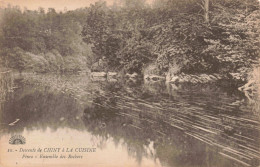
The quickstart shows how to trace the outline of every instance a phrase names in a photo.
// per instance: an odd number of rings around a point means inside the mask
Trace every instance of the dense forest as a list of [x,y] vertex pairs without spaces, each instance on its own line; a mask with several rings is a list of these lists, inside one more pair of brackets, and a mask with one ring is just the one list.
[[58,12],[51,8],[46,10],[42,8],[34,11],[11,6],[0,9],[1,16],[0,25],[0,49],[1,64],[7,68],[16,69],[20,71],[49,72],[62,72],[81,71],[90,68],[93,63],[104,57],[107,62],[107,68],[111,71],[123,71],[129,73],[167,75],[190,74],[194,75],[201,74],[223,74],[229,78],[245,81],[248,75],[259,62],[259,39],[260,23],[259,0],[156,0],[151,4],[147,4],[145,0],[115,0],[113,6],[108,6],[105,1],[99,1],[87,7],[71,11],[65,11]]
[[1,24],[0,29],[1,63],[6,67],[21,71],[48,72],[69,72],[78,71],[86,68],[92,58],[91,47],[82,41],[81,32],[86,16],[86,10],[78,10],[71,12],[57,12],[51,8],[46,11],[41,7],[37,11],[33,11],[25,9],[22,10],[18,7],[9,6],[8,8],[2,9],[0,11],[2,16],[0,22]]

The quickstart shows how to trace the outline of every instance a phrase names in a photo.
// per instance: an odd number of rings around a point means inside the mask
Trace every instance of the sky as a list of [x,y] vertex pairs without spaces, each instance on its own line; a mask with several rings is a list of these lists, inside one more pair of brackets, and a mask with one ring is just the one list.
[[[26,7],[28,9],[33,10],[37,9],[36,10],[40,7],[42,7],[46,9],[49,8],[54,8],[57,10],[64,10],[64,8],[67,8],[67,10],[73,10],[79,8],[88,6],[93,3],[94,3],[99,0],[0,0],[0,7],[5,7],[9,4],[13,5],[11,6],[15,6],[17,5],[21,7],[22,8]],[[108,5],[112,5],[113,4],[113,0],[106,0]],[[148,0],[147,1],[151,2],[154,0]]]

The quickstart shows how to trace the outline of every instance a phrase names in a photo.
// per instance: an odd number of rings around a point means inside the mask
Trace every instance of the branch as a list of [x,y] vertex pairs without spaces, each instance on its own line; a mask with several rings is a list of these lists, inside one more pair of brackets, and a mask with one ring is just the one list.
[[196,4],[198,5],[204,10],[205,10],[204,6],[202,4],[198,3]]

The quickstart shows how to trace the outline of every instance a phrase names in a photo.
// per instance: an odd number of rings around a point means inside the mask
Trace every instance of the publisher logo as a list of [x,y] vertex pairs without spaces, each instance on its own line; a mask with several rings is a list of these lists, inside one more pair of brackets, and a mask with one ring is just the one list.
[[9,144],[15,145],[24,144],[26,143],[26,139],[21,135],[16,135],[12,136],[9,140]]

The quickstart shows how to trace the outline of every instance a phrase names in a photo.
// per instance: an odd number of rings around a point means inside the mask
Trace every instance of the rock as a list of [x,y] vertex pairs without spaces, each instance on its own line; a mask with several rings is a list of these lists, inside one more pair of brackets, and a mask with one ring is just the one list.
[[198,80],[195,78],[193,78],[189,81],[192,83],[198,83]]
[[117,80],[117,75],[119,75],[115,72],[108,72],[107,75],[107,80],[110,82],[116,82]]
[[189,82],[189,79],[190,81],[192,77],[190,75],[186,75],[185,80],[184,78],[185,82]]
[[174,83],[178,81],[179,77],[180,76],[172,75],[172,74],[168,72],[165,79],[167,83]]
[[227,134],[231,135],[235,133],[235,129],[232,127],[227,125],[225,126],[224,127],[224,132]]
[[213,74],[214,78],[215,76],[217,80],[218,78],[218,80],[223,78],[218,74]]
[[92,77],[91,80],[94,81],[107,81],[107,78],[105,77]]
[[107,75],[109,77],[116,77],[117,75],[117,73],[115,72],[108,72]]
[[237,80],[242,80],[242,75],[239,73],[228,73],[231,75],[232,79]]
[[92,72],[91,75],[91,77],[106,77],[107,75],[107,73],[105,72]]
[[198,78],[198,82],[202,83],[206,83],[211,81],[211,78],[207,75],[205,74],[201,74]]
[[172,83],[176,82],[177,80],[178,82],[179,77],[175,76],[173,76],[170,80],[169,82]]
[[246,84],[238,88],[238,90],[243,91],[252,91],[254,89],[253,85],[254,87],[255,81],[253,80],[249,80]]
[[104,123],[101,123],[100,127],[101,129],[106,127],[106,123],[102,122]]
[[214,81],[218,79],[214,76],[213,75],[209,75],[209,78],[210,76],[211,80],[215,80]]
[[99,62],[96,62],[92,64],[91,68],[91,72],[98,72],[102,70],[100,66],[99,67]]
[[[186,74],[182,73],[178,75],[172,75],[168,73],[166,76],[166,82],[171,83],[186,83],[184,82],[191,83],[195,83],[193,84],[202,83],[207,83],[216,81],[223,78],[222,77],[222,76],[218,74],[211,74],[213,75],[203,74],[196,75],[190,74]],[[148,76],[146,76],[144,77],[148,78]]]
[[108,66],[108,62],[104,56],[96,62],[92,64],[91,68],[91,72],[98,72],[107,71]]
[[144,79],[149,80],[156,81],[161,80],[165,80],[165,77],[157,75],[146,75],[145,74]]
[[135,73],[131,74],[127,73],[126,76],[127,77],[131,78],[135,78],[139,75],[138,74],[134,72]]
[[114,78],[108,78],[108,82],[117,82],[118,80]]

